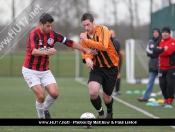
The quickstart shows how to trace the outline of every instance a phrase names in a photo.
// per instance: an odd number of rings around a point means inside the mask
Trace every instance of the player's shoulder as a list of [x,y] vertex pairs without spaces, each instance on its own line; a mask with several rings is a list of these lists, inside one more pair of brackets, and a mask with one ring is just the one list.
[[38,28],[35,28],[31,30],[30,33],[36,33],[37,29]]
[[86,34],[87,34],[86,30],[85,32],[82,32]]
[[95,29],[96,32],[100,33],[104,32],[108,32],[109,34],[109,31],[107,27],[105,26],[96,26]]
[[148,42],[148,44],[153,44],[154,42],[153,38],[152,40],[151,38]]
[[108,30],[108,27],[104,26],[99,26],[99,25],[95,27],[100,30],[102,29],[107,30]]
[[38,37],[39,32],[39,28],[35,28],[31,30],[30,33],[31,36]]

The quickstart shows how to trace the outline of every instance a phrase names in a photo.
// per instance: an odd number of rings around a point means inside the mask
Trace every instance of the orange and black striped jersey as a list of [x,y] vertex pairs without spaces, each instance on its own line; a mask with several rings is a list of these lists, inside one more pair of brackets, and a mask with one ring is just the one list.
[[81,40],[81,43],[83,47],[95,49],[98,51],[98,54],[94,56],[86,54],[85,52],[82,52],[82,58],[84,62],[86,58],[88,58],[92,59],[95,66],[102,67],[107,67],[109,68],[114,66],[118,66],[119,61],[119,57],[112,42],[111,41],[110,36],[111,36],[110,32],[107,27],[103,26],[95,26],[94,29],[94,33],[92,38],[85,32],[87,34],[87,38],[88,38],[85,43],[84,40]]

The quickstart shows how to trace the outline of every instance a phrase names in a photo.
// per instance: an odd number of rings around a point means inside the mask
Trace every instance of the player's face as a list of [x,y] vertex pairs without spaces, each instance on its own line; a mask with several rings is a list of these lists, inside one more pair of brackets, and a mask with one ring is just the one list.
[[41,24],[41,29],[43,33],[49,33],[52,28],[53,22],[52,23],[48,22],[44,23],[46,24]]
[[159,37],[159,33],[156,29],[153,33],[154,38],[158,38]]
[[113,38],[115,38],[115,34],[113,30],[110,30],[111,36]]
[[89,21],[91,20],[84,20],[86,21],[82,21],[82,24],[84,28],[88,34],[93,34],[94,26],[94,21],[92,22]]
[[162,32],[162,38],[164,39],[168,39],[170,36],[171,35],[167,32]]

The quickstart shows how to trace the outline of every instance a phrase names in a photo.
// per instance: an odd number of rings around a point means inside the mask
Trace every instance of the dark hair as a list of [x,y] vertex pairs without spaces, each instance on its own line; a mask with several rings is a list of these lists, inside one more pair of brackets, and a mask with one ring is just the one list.
[[94,21],[93,15],[92,17],[92,14],[88,13],[84,13],[86,14],[82,15],[81,22],[86,20],[90,20],[88,21],[92,22]]
[[162,28],[162,32],[166,32],[170,34],[171,32],[171,30],[169,26],[165,26]]
[[154,28],[152,31],[153,34],[155,30],[156,31],[159,33],[159,37],[161,35],[161,31],[157,28]]
[[46,24],[44,23],[48,22],[52,23],[54,20],[51,15],[47,13],[43,13],[40,17],[39,23],[40,21],[42,24]]
[[155,30],[156,31],[160,34],[159,35],[156,39],[153,35],[152,39],[155,41],[160,40],[162,38],[161,33],[159,29],[160,28],[154,28],[152,31],[153,34]]
[[156,31],[159,33],[160,36],[161,33],[159,28],[155,28],[152,30],[152,34],[155,30]]

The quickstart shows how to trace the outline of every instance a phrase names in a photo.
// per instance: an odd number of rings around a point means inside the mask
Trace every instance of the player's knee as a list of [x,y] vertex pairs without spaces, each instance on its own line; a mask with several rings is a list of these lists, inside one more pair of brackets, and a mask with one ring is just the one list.
[[43,103],[45,99],[45,95],[43,94],[39,94],[37,97],[39,103]]
[[98,95],[90,95],[90,98],[94,100],[95,99],[97,99]]
[[59,92],[56,90],[54,91],[53,91],[49,93],[52,98],[55,99],[59,96]]
[[91,99],[96,99],[98,97],[98,93],[94,92],[90,92],[92,93],[89,93]]
[[96,99],[98,96],[98,92],[90,91],[89,92],[90,98],[92,99]]
[[57,93],[55,93],[51,95],[52,97],[52,98],[56,99],[59,95],[58,91]]
[[110,103],[111,99],[111,96],[110,96],[106,95],[108,96],[103,96],[103,99],[105,103]]

